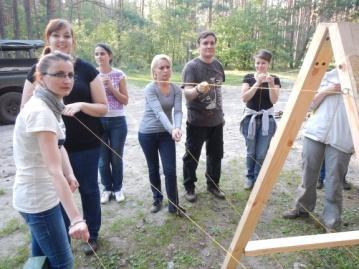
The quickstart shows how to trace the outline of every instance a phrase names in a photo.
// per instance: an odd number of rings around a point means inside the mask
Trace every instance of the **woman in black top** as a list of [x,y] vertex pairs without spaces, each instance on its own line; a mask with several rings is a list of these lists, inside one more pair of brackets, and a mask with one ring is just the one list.
[[269,146],[276,129],[276,124],[273,115],[273,105],[278,101],[279,89],[281,86],[279,78],[268,73],[268,70],[272,55],[269,51],[264,49],[258,51],[254,56],[256,72],[244,76],[242,87],[242,93],[241,98],[246,104],[244,115],[241,121],[240,128],[241,132],[245,138],[247,151],[246,164],[247,168],[247,172],[244,189],[252,189],[260,170],[262,164],[264,160]]
[[[89,243],[96,252],[97,247],[97,238],[101,223],[101,217],[100,194],[98,183],[98,164],[100,148],[100,143],[93,133],[101,136],[102,130],[102,126],[99,117],[107,113],[107,101],[103,85],[97,70],[90,64],[77,57],[74,64],[75,81],[71,94],[64,98],[66,115],[77,116],[75,118],[62,116],[66,127],[66,138],[65,147],[68,152],[69,158],[79,185],[84,217],[88,225],[90,236]],[[54,19],[49,22],[44,33],[46,44],[43,54],[54,51],[58,51],[68,54],[73,54],[74,46],[74,37],[71,25],[68,21],[61,19]],[[33,75],[36,67],[33,67],[28,76],[24,86],[21,107],[25,104],[32,95],[35,85]],[[84,252],[88,255],[94,253],[88,245],[84,245]],[[91,130],[91,132],[84,127],[76,118]],[[67,218],[64,214],[65,220],[68,224]]]

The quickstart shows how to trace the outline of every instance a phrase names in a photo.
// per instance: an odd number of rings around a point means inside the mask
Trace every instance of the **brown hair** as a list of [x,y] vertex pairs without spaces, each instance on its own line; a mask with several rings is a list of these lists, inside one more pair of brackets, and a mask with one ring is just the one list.
[[73,58],[69,55],[62,53],[58,51],[55,51],[42,56],[36,65],[36,70],[35,75],[36,81],[40,81],[40,75],[45,75],[50,66],[55,62],[61,61],[61,60],[66,62],[67,61],[71,62],[73,65]]
[[60,30],[67,27],[70,29],[71,34],[73,42],[73,49],[75,46],[75,40],[73,30],[71,25],[67,20],[63,19],[53,19],[49,21],[45,29],[44,34],[44,38],[46,46],[45,47],[43,51],[43,55],[49,53],[49,38],[52,33]]
[[253,57],[255,58],[259,58],[268,62],[269,63],[270,63],[272,58],[272,53],[268,50],[264,49],[260,49],[262,50],[257,51],[254,55]]
[[112,60],[113,55],[112,51],[109,45],[104,43],[97,43],[95,47],[95,48],[99,47],[105,50],[106,52],[111,58],[109,62],[111,65],[113,58]]
[[205,32],[201,32],[198,36],[197,41],[198,46],[200,43],[201,39],[207,38],[209,36],[213,36],[215,40],[215,42],[217,42],[217,38],[214,32],[210,31],[203,31]]

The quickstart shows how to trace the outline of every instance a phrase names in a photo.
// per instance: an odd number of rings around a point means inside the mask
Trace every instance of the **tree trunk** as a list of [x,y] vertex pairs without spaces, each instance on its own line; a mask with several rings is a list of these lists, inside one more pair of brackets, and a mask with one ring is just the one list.
[[27,35],[28,39],[33,39],[32,28],[31,11],[30,0],[23,0],[24,9],[25,13],[26,27],[27,31]]
[[55,18],[56,6],[55,0],[47,0],[46,10],[47,14],[47,19],[48,21],[54,18]]
[[19,39],[20,35],[19,28],[19,22],[17,8],[18,10],[17,0],[12,0],[13,19],[14,33],[14,39]]
[[58,17],[61,18],[62,16],[63,3],[62,0],[58,0],[58,10],[57,8],[58,12],[56,13],[58,13]]
[[208,13],[208,25],[210,29],[212,25],[213,15],[213,0],[209,0]]
[[5,39],[5,27],[4,12],[4,8],[3,1],[0,1],[0,37],[1,39]]

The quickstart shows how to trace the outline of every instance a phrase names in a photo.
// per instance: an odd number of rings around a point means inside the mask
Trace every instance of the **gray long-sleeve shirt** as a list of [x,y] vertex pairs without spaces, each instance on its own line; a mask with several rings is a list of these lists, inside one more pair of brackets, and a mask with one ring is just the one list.
[[[182,118],[182,93],[180,88],[174,84],[170,83],[170,90],[168,96],[163,95],[160,90],[156,83],[152,82],[144,88],[145,94],[145,109],[139,129],[139,133],[148,133],[169,132],[171,135],[173,128],[181,128]],[[172,122],[172,109],[173,111],[173,120]]]

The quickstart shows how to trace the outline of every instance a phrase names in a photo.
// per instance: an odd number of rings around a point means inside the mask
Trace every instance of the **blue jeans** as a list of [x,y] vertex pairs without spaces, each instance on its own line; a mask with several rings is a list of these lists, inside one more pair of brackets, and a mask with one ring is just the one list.
[[32,256],[47,256],[51,268],[68,269],[73,268],[73,261],[74,259],[69,242],[67,238],[67,232],[59,204],[51,209],[38,213],[33,214],[20,212],[20,213],[25,220],[30,229],[32,240]]
[[[119,117],[105,117],[101,118],[102,126],[103,124],[104,132],[102,138],[117,154],[116,154],[106,146],[102,144],[101,147],[99,165],[99,169],[101,177],[101,181],[104,186],[104,191],[111,191],[115,192],[120,191],[122,187],[123,177],[123,159],[122,159],[124,147],[125,142],[127,134],[127,126],[126,119],[123,115]],[[121,157],[117,156],[120,155]]]
[[[98,171],[99,155],[100,149],[97,147],[92,149],[70,153],[69,152],[69,157],[74,174],[77,179],[79,183],[79,190],[81,198],[83,211],[83,216],[87,223],[90,235],[90,239],[97,240],[98,234],[101,224],[101,215],[100,194],[98,182]],[[69,225],[69,221],[66,215],[65,223]]]
[[276,130],[276,123],[273,117],[269,116],[269,128],[267,137],[262,135],[262,118],[258,116],[256,118],[256,131],[254,139],[248,139],[248,129],[249,123],[251,116],[247,116],[247,117],[243,119],[240,125],[240,130],[245,139],[247,152],[246,161],[247,172],[246,177],[251,181],[255,182],[267,153],[271,140]]
[[147,134],[139,133],[138,138],[143,151],[145,155],[148,167],[149,175],[154,202],[160,202],[163,200],[163,196],[161,192],[161,181],[159,171],[159,157],[158,153],[160,154],[163,170],[165,177],[165,185],[168,199],[173,203],[169,202],[169,211],[173,212],[177,211],[173,204],[178,205],[177,177],[176,176],[176,152],[175,143],[170,134],[166,132],[159,133],[153,133]]

